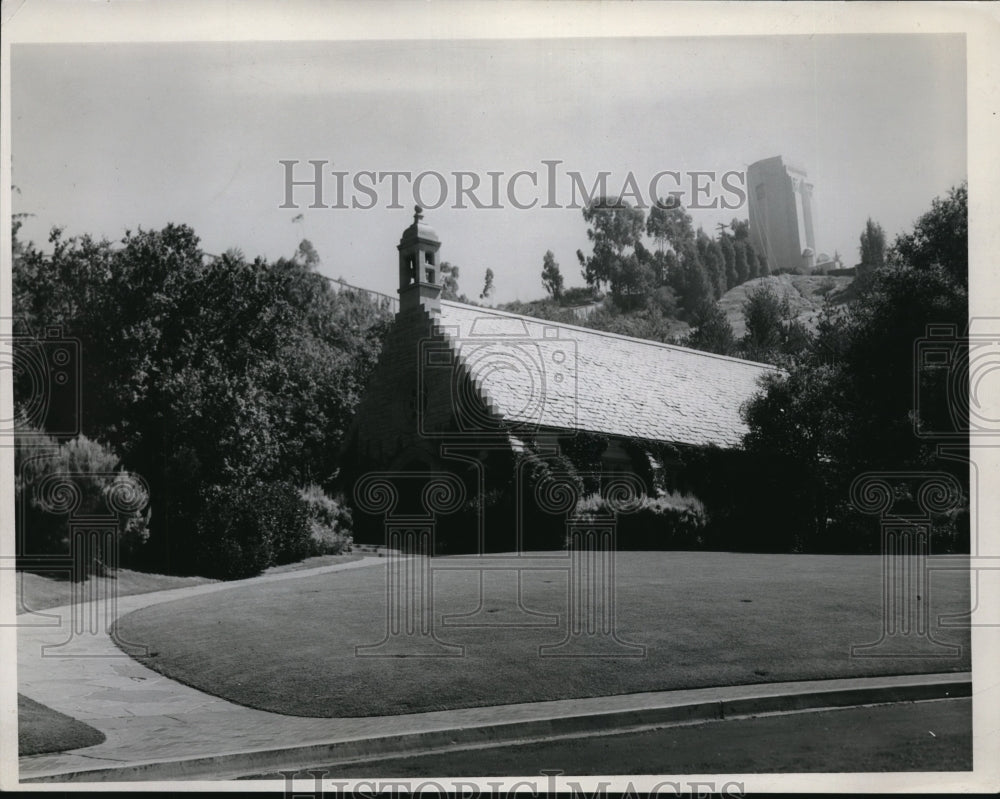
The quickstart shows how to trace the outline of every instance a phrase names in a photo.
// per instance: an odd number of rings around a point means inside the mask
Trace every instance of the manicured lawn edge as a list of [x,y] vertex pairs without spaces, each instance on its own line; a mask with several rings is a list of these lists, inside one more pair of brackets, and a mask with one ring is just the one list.
[[87,724],[64,714],[60,713],[18,693],[18,747],[20,756],[69,751],[97,745],[104,742],[106,737],[103,733]]
[[[385,572],[381,569],[349,570],[282,581],[246,585],[212,595],[162,603],[123,616],[116,626],[123,639],[148,645],[155,656],[140,658],[144,665],[192,687],[240,705],[293,716],[336,717],[386,716],[451,709],[727,685],[963,671],[969,670],[968,630],[933,629],[935,636],[962,647],[958,657],[853,658],[850,647],[875,641],[881,631],[881,559],[877,556],[750,555],[727,553],[633,553],[618,557],[618,633],[622,641],[647,645],[643,657],[538,657],[539,647],[557,644],[566,626],[526,628],[434,626],[442,641],[465,648],[461,655],[440,657],[359,656],[355,648],[378,643],[385,633]],[[477,605],[478,574],[459,570],[435,577],[434,617],[472,611]],[[565,613],[566,576],[547,566],[525,576],[523,601],[540,612]],[[934,578],[930,599],[935,613],[956,613],[969,607],[967,575],[955,570]],[[489,589],[483,618],[502,618],[515,608],[514,571],[500,571],[488,579],[507,579],[506,587]]]

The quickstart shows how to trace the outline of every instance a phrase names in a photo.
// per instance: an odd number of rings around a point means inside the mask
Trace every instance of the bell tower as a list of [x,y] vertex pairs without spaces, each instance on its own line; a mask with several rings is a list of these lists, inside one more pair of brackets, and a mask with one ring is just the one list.
[[436,315],[440,314],[440,298],[442,287],[439,282],[440,267],[438,254],[441,244],[436,232],[429,226],[423,223],[423,208],[415,206],[414,221],[403,233],[397,248],[399,253],[399,277],[400,313],[422,306],[429,314]]

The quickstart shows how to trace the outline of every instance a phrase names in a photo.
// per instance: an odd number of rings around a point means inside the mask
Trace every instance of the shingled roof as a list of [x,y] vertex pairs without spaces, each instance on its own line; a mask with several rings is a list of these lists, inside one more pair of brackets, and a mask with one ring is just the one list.
[[693,445],[738,446],[746,429],[739,412],[742,404],[760,390],[759,377],[776,370],[771,366],[660,343],[442,300],[437,325],[457,352],[491,410],[513,426],[587,431],[609,435]]

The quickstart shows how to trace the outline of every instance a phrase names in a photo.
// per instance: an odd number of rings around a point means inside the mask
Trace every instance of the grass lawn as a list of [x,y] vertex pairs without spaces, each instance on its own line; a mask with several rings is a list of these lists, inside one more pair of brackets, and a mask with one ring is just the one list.
[[[115,589],[118,597],[186,587],[219,581],[210,578],[195,576],[181,576],[152,574],[119,568],[114,578],[90,577],[89,581],[96,581],[102,585],[88,587],[88,596],[105,596],[106,590]],[[65,578],[25,572],[17,572],[17,614],[67,605],[73,601],[73,584]],[[308,558],[300,562],[271,567],[263,574],[276,574],[326,566],[359,559],[363,555],[357,554],[325,555]]]
[[105,734],[84,723],[51,709],[28,698],[18,694],[17,715],[19,756],[66,751],[97,745],[105,741]]
[[[850,646],[876,641],[882,631],[880,556],[767,555],[694,552],[621,552],[617,561],[617,613],[619,638],[647,646],[645,657],[541,658],[538,646],[559,643],[565,632],[565,615],[559,628],[438,628],[441,640],[466,646],[465,656],[437,658],[355,657],[355,645],[380,642],[386,628],[385,570],[375,567],[254,585],[152,606],[122,617],[118,626],[124,640],[149,642],[154,653],[142,662],[169,676],[239,704],[290,715],[321,717],[386,715],[452,708],[718,685],[890,674],[969,670],[969,632],[959,629],[932,630],[939,640],[963,646],[960,657],[851,658]],[[479,598],[477,572],[435,572],[434,616],[473,611]],[[565,614],[568,587],[565,571],[524,572],[523,602],[533,610]],[[956,571],[931,574],[931,621],[941,614],[969,609],[968,574]],[[502,615],[514,605],[508,598],[489,602],[484,610]],[[507,583],[505,597],[513,596],[514,572],[492,573]]]
[[[115,589],[118,596],[124,596],[192,586],[217,581],[207,578],[152,574],[119,568],[115,577],[89,577],[88,581],[96,581],[102,585],[88,587],[88,595],[103,596]],[[73,583],[65,578],[25,572],[17,572],[17,614],[67,605],[73,601]],[[100,589],[92,592],[91,588]]]
[[360,553],[348,553],[337,555],[323,555],[311,557],[295,563],[273,566],[264,571],[265,575],[291,572],[349,562],[361,559],[364,556]]

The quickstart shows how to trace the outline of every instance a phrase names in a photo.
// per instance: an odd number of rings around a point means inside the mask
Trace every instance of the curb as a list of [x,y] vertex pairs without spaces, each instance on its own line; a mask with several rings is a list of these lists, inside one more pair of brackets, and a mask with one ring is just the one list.
[[79,781],[84,782],[205,779],[221,780],[273,772],[277,779],[279,770],[291,770],[376,759],[388,756],[425,754],[453,749],[528,742],[604,732],[627,732],[642,728],[744,717],[751,715],[972,696],[971,676],[949,680],[925,680],[915,677],[895,685],[865,686],[806,690],[788,693],[669,704],[669,693],[664,693],[664,704],[640,709],[556,716],[551,718],[490,724],[363,738],[345,739],[287,747],[221,754],[180,760],[137,762],[126,766],[37,775],[20,781],[24,783]]

